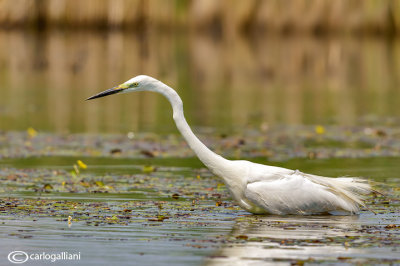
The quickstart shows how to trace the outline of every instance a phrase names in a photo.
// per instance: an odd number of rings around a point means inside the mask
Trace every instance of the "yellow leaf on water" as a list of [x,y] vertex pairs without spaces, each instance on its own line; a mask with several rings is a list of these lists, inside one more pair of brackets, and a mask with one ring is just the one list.
[[27,129],[27,132],[30,138],[34,138],[38,133],[34,128],[30,127]]
[[77,163],[79,167],[83,169],[87,169],[87,165],[80,160],[77,160]]
[[154,166],[143,166],[142,171],[145,173],[151,173],[155,171],[156,170]]
[[52,190],[53,188],[54,187],[50,184],[45,184],[43,187],[44,190]]
[[318,134],[324,134],[325,132],[325,128],[323,126],[319,125],[318,124],[315,128],[315,132]]
[[95,184],[100,187],[104,187],[105,186],[103,182],[101,181],[96,181]]
[[89,183],[85,181],[81,181],[80,184],[81,185],[85,187],[90,187],[90,184]]
[[106,220],[118,220],[118,217],[114,215],[111,217],[106,217]]

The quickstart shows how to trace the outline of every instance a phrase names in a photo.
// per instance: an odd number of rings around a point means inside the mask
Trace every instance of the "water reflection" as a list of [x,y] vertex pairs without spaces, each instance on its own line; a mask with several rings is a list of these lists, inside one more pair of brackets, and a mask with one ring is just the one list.
[[[381,248],[379,253],[371,252],[373,244],[367,237],[366,228],[370,225],[376,225],[376,218],[368,214],[363,214],[359,216],[285,216],[248,217],[237,222],[231,233],[232,237],[242,241],[224,246],[207,260],[207,265],[242,265],[264,263],[261,265],[280,265],[286,265],[290,262],[296,261],[323,262],[336,261],[341,258],[348,260],[355,258],[363,259],[372,258],[400,259],[390,249]],[[381,215],[378,220],[382,222],[386,218]],[[362,246],[367,243],[372,246]]]
[[359,123],[360,117],[392,117],[400,115],[400,110],[396,104],[400,99],[399,81],[400,57],[400,41],[395,40],[335,38],[329,39],[306,37],[284,37],[260,36],[253,38],[229,34],[220,40],[206,35],[190,34],[165,34],[150,31],[147,35],[116,31],[104,32],[71,32],[53,31],[38,33],[15,31],[1,31],[0,36],[0,74],[2,78],[0,105],[0,121],[2,130],[25,130],[29,125],[40,130],[63,132],[113,132],[142,131],[175,132],[168,101],[149,93],[125,96],[117,96],[88,103],[83,101],[87,97],[128,79],[134,75],[144,73],[157,77],[178,90],[183,99],[188,118],[193,125],[218,127],[224,129],[252,124],[257,126],[263,123],[276,124],[332,123],[347,124]]

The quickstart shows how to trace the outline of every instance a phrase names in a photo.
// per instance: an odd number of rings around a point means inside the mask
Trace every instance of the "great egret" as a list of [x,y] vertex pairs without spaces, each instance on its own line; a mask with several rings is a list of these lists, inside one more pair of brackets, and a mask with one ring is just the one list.
[[360,205],[364,206],[362,194],[368,193],[371,189],[367,181],[362,179],[349,177],[333,178],[318,176],[284,168],[265,165],[243,160],[228,160],[210,150],[195,136],[184,117],[183,102],[175,90],[158,80],[145,75],[139,75],[114,88],[106,90],[87,99],[89,100],[113,94],[140,91],[151,91],[160,93],[168,99],[173,109],[173,118],[178,129],[197,156],[212,173],[223,179],[232,196],[240,206],[247,211],[257,214],[276,214],[280,215],[291,214],[308,215],[312,214],[335,213],[353,214],[358,212]]

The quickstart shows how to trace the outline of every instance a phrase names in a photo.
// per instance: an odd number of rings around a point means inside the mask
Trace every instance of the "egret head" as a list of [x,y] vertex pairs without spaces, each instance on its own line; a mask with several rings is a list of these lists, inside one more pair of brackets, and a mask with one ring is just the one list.
[[144,75],[139,75],[117,86],[87,98],[87,100],[90,100],[110,95],[115,94],[122,93],[126,93],[136,91],[152,90],[156,85],[159,81],[151,77]]

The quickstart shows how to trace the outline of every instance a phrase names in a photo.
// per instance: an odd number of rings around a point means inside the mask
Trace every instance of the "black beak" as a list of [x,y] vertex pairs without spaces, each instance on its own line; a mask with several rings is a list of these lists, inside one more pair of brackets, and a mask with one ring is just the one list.
[[85,100],[90,100],[106,96],[118,93],[124,90],[125,89],[119,88],[117,87],[119,86],[112,88],[97,94],[90,97]]

